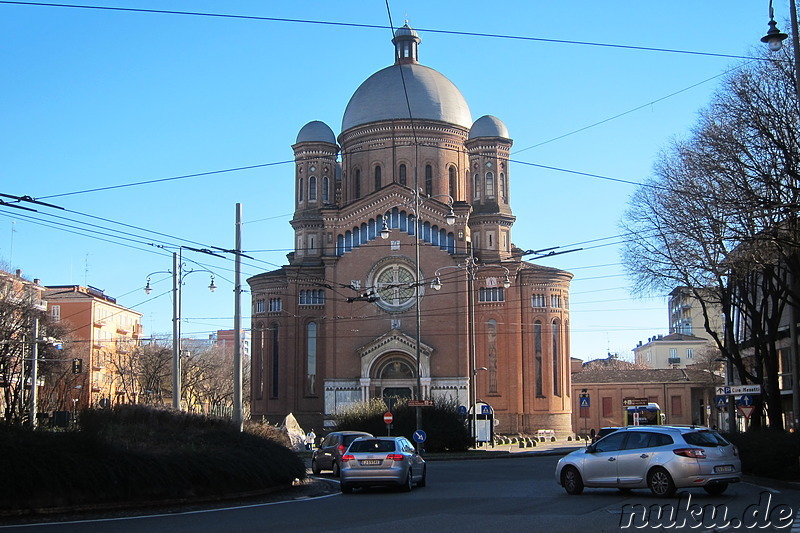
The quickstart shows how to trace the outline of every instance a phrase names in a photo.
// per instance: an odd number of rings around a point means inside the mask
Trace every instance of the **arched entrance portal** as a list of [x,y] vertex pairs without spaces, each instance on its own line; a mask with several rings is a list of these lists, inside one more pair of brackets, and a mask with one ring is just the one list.
[[393,397],[409,399],[413,397],[413,392],[416,387],[416,367],[406,354],[400,353],[392,353],[382,356],[375,366],[372,380],[376,397],[387,398]]

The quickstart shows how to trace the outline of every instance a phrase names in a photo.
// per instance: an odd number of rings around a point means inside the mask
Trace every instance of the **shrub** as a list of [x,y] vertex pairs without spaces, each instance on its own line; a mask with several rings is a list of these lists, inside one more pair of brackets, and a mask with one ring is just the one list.
[[739,450],[743,472],[769,478],[787,480],[800,480],[800,434],[765,429],[749,431],[744,433],[726,434],[726,438],[736,445]]
[[18,509],[112,503],[152,502],[156,500],[222,496],[288,485],[296,479],[305,477],[305,465],[297,455],[276,440],[265,436],[273,433],[271,429],[257,428],[263,435],[248,431],[242,433],[230,422],[191,414],[134,406],[119,406],[113,409],[84,411],[81,415],[81,430],[69,432],[32,431],[16,427],[0,427],[0,456],[15,459],[5,463],[4,474],[7,483],[0,484],[0,509]]
[[[421,407],[422,419],[422,428],[428,437],[423,447],[429,452],[464,451],[470,446],[471,440],[464,416],[458,414],[456,401],[436,398],[433,407]],[[366,431],[376,435],[387,435],[386,425],[383,421],[383,415],[389,409],[383,399],[374,399],[367,402],[360,402],[352,404],[335,415],[336,430],[353,430]],[[416,407],[408,407],[406,400],[398,400],[393,409],[392,435],[402,435],[411,440],[417,427],[416,416]]]

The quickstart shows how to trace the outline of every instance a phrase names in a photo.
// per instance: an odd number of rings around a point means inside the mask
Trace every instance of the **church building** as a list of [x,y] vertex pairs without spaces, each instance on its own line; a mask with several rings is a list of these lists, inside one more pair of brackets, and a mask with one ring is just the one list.
[[[512,180],[508,159],[512,141],[504,123],[488,114],[473,121],[467,102],[456,86],[441,73],[419,63],[420,36],[406,24],[394,33],[394,64],[373,74],[359,86],[346,106],[338,138],[327,124],[312,120],[299,131],[294,146],[294,249],[284,267],[248,278],[252,296],[252,416],[278,422],[291,412],[305,428],[331,426],[333,412],[352,403],[390,396],[418,399],[446,398],[468,407],[473,399],[492,406],[498,434],[553,429],[560,435],[571,434],[569,299],[570,273],[524,261],[525,252],[513,245]],[[536,197],[516,200],[532,205]]]

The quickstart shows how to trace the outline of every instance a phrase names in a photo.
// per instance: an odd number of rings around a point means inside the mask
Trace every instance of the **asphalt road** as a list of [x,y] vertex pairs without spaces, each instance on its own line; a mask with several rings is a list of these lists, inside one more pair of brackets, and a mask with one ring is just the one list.
[[[800,492],[797,488],[749,483],[732,484],[723,496],[711,497],[701,490],[680,491],[675,498],[667,500],[655,498],[645,489],[624,494],[612,489],[587,489],[581,496],[569,496],[555,482],[553,473],[558,456],[518,456],[507,459],[429,462],[428,486],[405,493],[383,490],[358,491],[351,495],[332,494],[320,497],[229,506],[222,508],[171,512],[163,514],[5,526],[0,527],[0,531],[89,532],[193,532],[352,532],[455,532],[462,533],[495,531],[600,532],[621,530],[621,524],[630,523],[630,529],[647,530],[665,529],[693,531],[745,531],[750,523],[759,531],[791,531],[800,506]],[[645,524],[633,517],[646,508],[650,520]],[[706,522],[693,522],[692,515],[681,508],[692,509]],[[675,523],[671,525],[668,505],[676,506]],[[662,510],[661,523],[653,519],[656,510]],[[688,517],[689,521],[681,528],[680,521]],[[737,529],[735,520],[744,520]],[[771,521],[772,527],[759,528]],[[334,482],[331,476],[320,476]]]

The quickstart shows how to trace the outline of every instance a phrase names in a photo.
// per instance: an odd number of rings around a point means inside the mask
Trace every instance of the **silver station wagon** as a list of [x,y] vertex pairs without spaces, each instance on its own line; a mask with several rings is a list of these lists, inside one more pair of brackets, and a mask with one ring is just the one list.
[[427,476],[425,460],[418,454],[409,440],[404,437],[376,437],[370,438],[362,437],[353,441],[343,456],[340,477],[341,493],[351,493],[354,487],[386,485],[396,486],[405,491],[411,491],[413,485],[423,488],[426,484]]
[[661,426],[633,426],[617,430],[584,449],[574,451],[559,460],[555,474],[557,482],[570,494],[580,494],[585,487],[610,487],[625,490],[648,487],[656,496],[665,497],[672,496],[678,488],[702,487],[708,493],[714,495],[724,492],[729,483],[739,482],[741,478],[741,463],[736,447],[727,441],[715,431],[705,427]]

